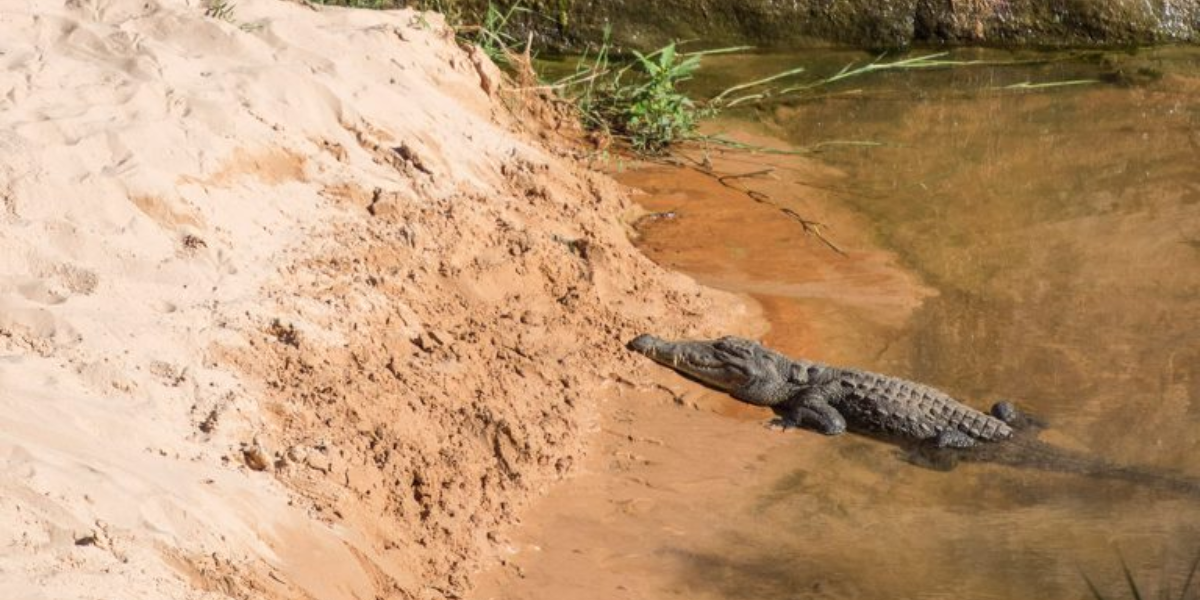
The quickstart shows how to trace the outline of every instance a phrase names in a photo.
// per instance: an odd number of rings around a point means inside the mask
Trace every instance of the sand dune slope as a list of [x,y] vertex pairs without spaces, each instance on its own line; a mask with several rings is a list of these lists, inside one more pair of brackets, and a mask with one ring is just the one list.
[[433,597],[461,592],[478,560],[502,547],[501,526],[514,518],[523,499],[571,471],[601,384],[619,362],[619,340],[671,306],[679,316],[665,330],[703,326],[697,315],[715,300],[689,281],[662,273],[632,251],[616,218],[631,205],[613,185],[542,149],[495,95],[492,66],[457,46],[437,15],[310,8],[298,3],[245,0],[225,19],[208,17],[196,2],[160,0],[0,1],[0,597],[13,599],[267,597],[324,598]]

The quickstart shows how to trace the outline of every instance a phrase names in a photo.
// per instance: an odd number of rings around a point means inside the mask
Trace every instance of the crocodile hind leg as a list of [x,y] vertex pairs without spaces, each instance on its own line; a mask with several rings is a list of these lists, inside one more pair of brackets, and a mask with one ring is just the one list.
[[1020,410],[1010,401],[1000,401],[991,406],[990,415],[999,419],[1017,430],[1034,429],[1045,429],[1045,423],[1038,419],[1031,416]]
[[976,445],[977,440],[969,435],[956,429],[945,429],[938,434],[936,438],[933,439],[933,443],[936,448],[943,449],[951,448],[958,449],[963,449],[972,447]]
[[991,416],[996,417],[1007,424],[1012,425],[1016,423],[1022,416],[1020,412],[1011,401],[999,401],[992,406],[990,412]]

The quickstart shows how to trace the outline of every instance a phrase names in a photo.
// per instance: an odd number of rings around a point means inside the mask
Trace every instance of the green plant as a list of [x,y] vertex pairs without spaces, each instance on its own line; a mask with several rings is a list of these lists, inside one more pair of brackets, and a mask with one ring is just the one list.
[[510,54],[518,45],[518,41],[510,31],[511,21],[514,15],[529,11],[521,6],[519,2],[514,3],[505,10],[500,9],[494,2],[489,2],[481,25],[476,28],[463,27],[459,29],[460,33],[466,35],[470,41],[478,46],[497,64],[503,66],[508,64]]
[[586,51],[577,62],[575,72],[549,86],[564,95],[568,101],[579,109],[584,127],[625,140],[635,152],[646,154],[663,154],[674,144],[692,137],[700,120],[714,111],[710,108],[695,101],[679,88],[700,68],[702,56],[747,49],[742,47],[687,53],[678,51],[674,42],[648,54],[634,52],[632,61],[617,63],[612,60],[609,32],[606,28],[603,41],[595,52]]
[[624,113],[619,124],[635,150],[651,153],[661,152],[678,140],[686,138],[694,132],[700,116],[694,102],[677,88],[680,83],[689,79],[699,67],[701,60],[699,56],[677,55],[674,43],[658,52],[657,58],[634,52],[640,72],[645,76],[645,81],[629,89],[625,102]]

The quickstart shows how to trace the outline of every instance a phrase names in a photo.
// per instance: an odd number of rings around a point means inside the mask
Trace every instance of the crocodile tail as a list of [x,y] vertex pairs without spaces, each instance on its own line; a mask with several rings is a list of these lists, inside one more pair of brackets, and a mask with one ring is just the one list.
[[1147,467],[1139,467],[1120,464],[1097,456],[1061,448],[1031,437],[1019,436],[1006,443],[985,446],[975,458],[983,461],[1052,472],[1069,473],[1100,479],[1125,482],[1166,491],[1200,497],[1200,482],[1183,474]]

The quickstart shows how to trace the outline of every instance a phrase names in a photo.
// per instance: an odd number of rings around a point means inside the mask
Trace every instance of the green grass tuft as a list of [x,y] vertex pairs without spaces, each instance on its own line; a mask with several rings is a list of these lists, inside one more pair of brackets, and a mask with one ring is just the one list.
[[471,42],[480,47],[491,60],[502,67],[509,65],[510,56],[514,53],[519,46],[519,40],[510,32],[513,17],[518,14],[530,12],[519,3],[514,3],[505,10],[500,9],[494,2],[489,2],[481,25],[476,28],[462,27],[455,28]]

